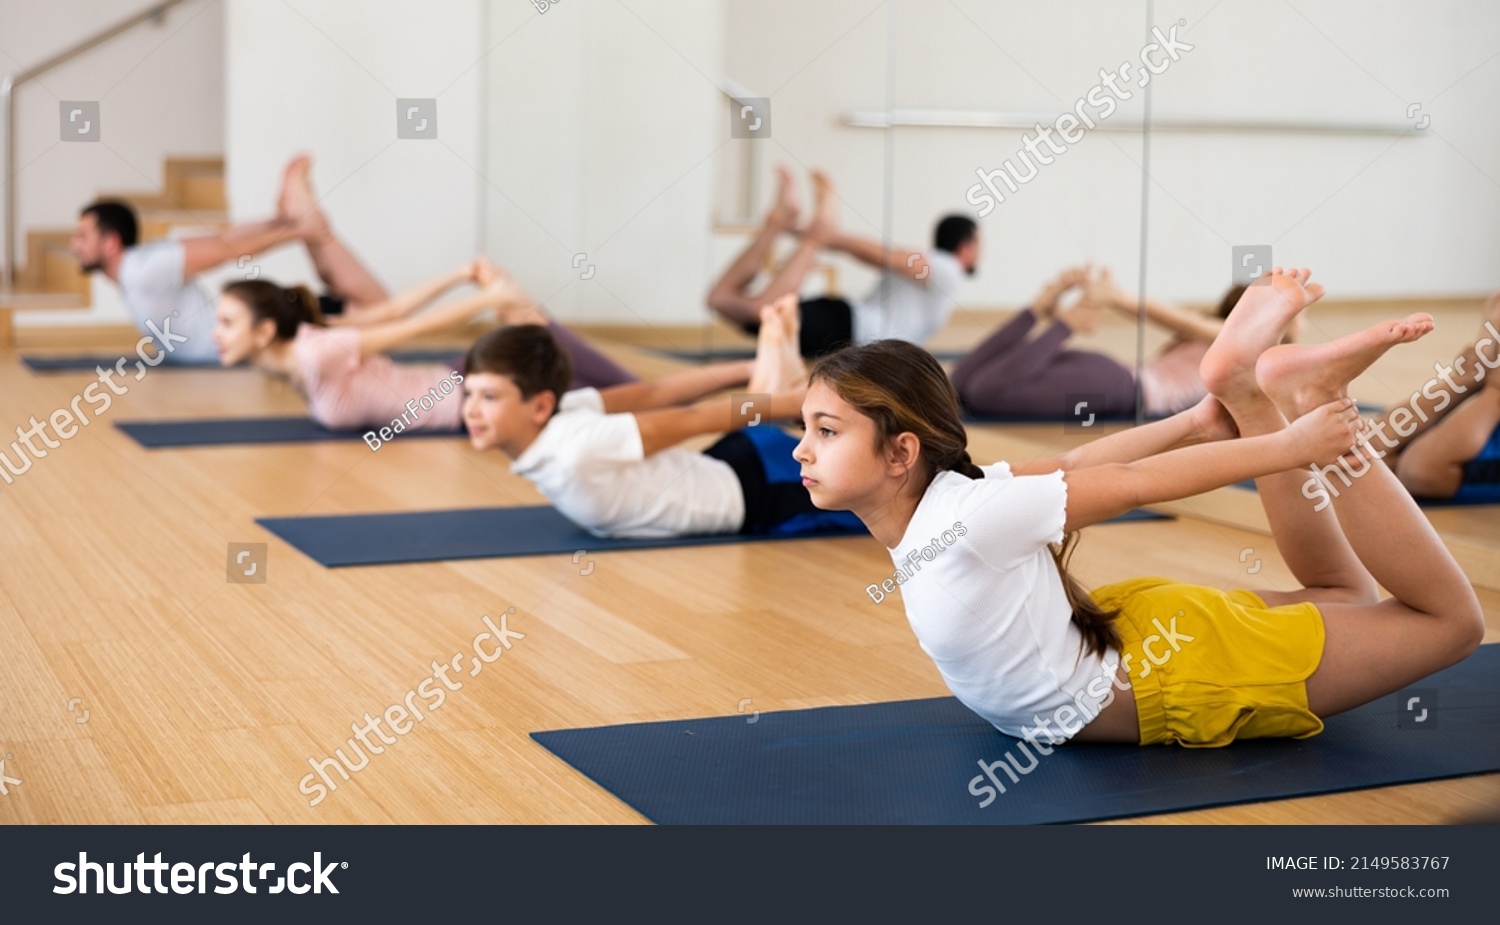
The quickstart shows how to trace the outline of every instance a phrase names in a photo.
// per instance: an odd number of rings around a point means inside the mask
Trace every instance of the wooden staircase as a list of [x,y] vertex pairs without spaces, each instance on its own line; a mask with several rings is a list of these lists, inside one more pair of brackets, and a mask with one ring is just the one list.
[[[223,158],[184,157],[167,159],[163,166],[163,184],[159,191],[100,192],[96,198],[128,201],[137,211],[141,241],[159,240],[179,231],[187,235],[212,233],[228,226]],[[17,269],[15,290],[0,300],[0,345],[11,346],[15,342],[14,311],[86,310],[91,304],[90,278],[79,271],[78,263],[70,251],[72,228],[38,228],[25,231],[24,264]]]

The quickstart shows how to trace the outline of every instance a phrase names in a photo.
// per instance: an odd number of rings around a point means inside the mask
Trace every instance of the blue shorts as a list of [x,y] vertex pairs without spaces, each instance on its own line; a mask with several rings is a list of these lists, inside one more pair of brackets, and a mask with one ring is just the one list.
[[866,532],[864,525],[854,514],[846,511],[826,511],[816,507],[801,482],[800,465],[791,455],[800,440],[777,427],[764,424],[728,433],[704,453],[727,463],[736,473],[744,495],[745,518],[739,533],[788,536],[822,533]]
[[1500,503],[1500,427],[1497,427],[1477,457],[1464,465],[1462,483],[1452,500],[1470,503]]

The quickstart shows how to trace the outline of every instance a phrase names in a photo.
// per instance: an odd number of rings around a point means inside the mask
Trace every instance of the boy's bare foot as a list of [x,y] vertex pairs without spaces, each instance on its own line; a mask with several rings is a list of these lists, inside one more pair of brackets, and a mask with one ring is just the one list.
[[800,215],[800,206],[797,200],[794,177],[789,169],[783,164],[777,164],[775,168],[777,184],[777,197],[765,219],[766,225],[781,230],[789,230],[795,226]]
[[788,294],[777,299],[772,306],[778,316],[783,328],[781,365],[782,379],[776,383],[776,389],[780,390],[799,384],[806,384],[808,371],[800,350],[800,300],[796,294]]
[[804,233],[807,238],[821,242],[826,242],[836,235],[838,230],[835,195],[831,178],[824,171],[816,170],[811,172],[814,198],[814,210],[812,218]]
[[751,375],[746,387],[747,392],[767,394],[775,391],[782,374],[783,341],[785,337],[785,329],[776,306],[781,300],[760,307],[760,326],[757,338],[757,348]]
[[1286,329],[1300,312],[1323,296],[1322,284],[1309,281],[1311,272],[1306,269],[1283,269],[1273,268],[1269,284],[1249,286],[1225,321],[1222,330],[1207,352],[1200,366],[1200,374],[1210,394],[1232,409],[1234,403],[1259,396],[1256,365],[1262,354],[1281,343]]
[[1431,315],[1418,313],[1399,320],[1385,322],[1325,344],[1307,345],[1284,344],[1266,349],[1255,365],[1255,378],[1260,388],[1288,418],[1292,419],[1329,402],[1346,398],[1349,383],[1394,345],[1415,341],[1433,330],[1434,324]]

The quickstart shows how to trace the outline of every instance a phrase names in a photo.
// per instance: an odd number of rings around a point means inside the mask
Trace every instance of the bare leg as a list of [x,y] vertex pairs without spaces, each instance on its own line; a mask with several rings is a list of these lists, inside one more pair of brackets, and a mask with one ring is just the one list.
[[[1450,497],[1460,484],[1462,463],[1474,456],[1458,458],[1459,446],[1449,449],[1445,445],[1454,436],[1444,437],[1431,443],[1422,439],[1451,413],[1484,391],[1484,385],[1494,383],[1480,357],[1477,341],[1464,350],[1440,379],[1443,384],[1436,396],[1429,398],[1427,387],[1413,393],[1406,403],[1398,405],[1371,420],[1371,425],[1378,433],[1382,448],[1390,453],[1385,460],[1414,494],[1423,497]],[[1491,328],[1500,324],[1500,292],[1487,301],[1483,319]],[[1415,461],[1403,463],[1401,454],[1420,440],[1424,447]],[[1405,435],[1396,429],[1392,418],[1403,408],[1409,408],[1415,419],[1405,413],[1401,414]],[[1488,330],[1481,327],[1479,339],[1493,339]],[[1469,412],[1478,420],[1485,416],[1483,412]],[[1450,462],[1458,467],[1449,472]],[[1484,445],[1482,438],[1474,452]]]
[[[1321,664],[1307,682],[1308,706],[1321,717],[1350,709],[1401,688],[1465,657],[1479,644],[1484,632],[1482,611],[1470,583],[1408,493],[1385,466],[1370,466],[1363,476],[1340,488],[1331,505],[1346,543],[1370,575],[1394,596],[1381,602],[1306,594],[1262,595],[1272,605],[1298,599],[1317,601],[1327,633]],[[1394,345],[1414,340],[1431,330],[1431,316],[1415,315],[1401,321],[1388,322],[1324,345],[1282,345],[1265,351],[1256,365],[1256,380],[1281,412],[1295,418],[1329,401],[1347,397],[1347,383]],[[1303,497],[1298,507],[1284,512],[1275,538],[1291,566],[1314,560],[1325,551],[1316,546],[1292,544],[1280,533],[1290,526],[1298,543],[1306,544],[1314,534],[1287,521],[1299,519],[1321,525],[1313,505]],[[1288,290],[1281,281],[1273,278],[1274,289]],[[1306,270],[1294,275],[1305,282]]]
[[[1231,414],[1242,437],[1278,432],[1287,425],[1284,417],[1256,383],[1255,364],[1263,353],[1280,342],[1287,327],[1302,310],[1322,296],[1322,285],[1308,282],[1310,275],[1303,270],[1285,274],[1273,269],[1272,284],[1248,287],[1227,320],[1222,332],[1207,352],[1199,370],[1207,387]],[[1279,553],[1305,590],[1294,599],[1363,601],[1372,604],[1379,599],[1376,584],[1347,541],[1332,509],[1317,511],[1301,490],[1311,473],[1300,468],[1256,479],[1257,489]],[[1276,592],[1258,592],[1270,602]]]
[[302,233],[307,250],[321,279],[333,294],[357,308],[385,301],[390,294],[362,262],[333,233],[315,198],[309,179],[310,158],[302,154],[289,163],[283,178],[283,188],[277,204],[281,215],[296,222]]
[[1462,485],[1464,465],[1479,455],[1500,423],[1500,376],[1489,376],[1479,394],[1474,395],[1444,417],[1440,424],[1408,443],[1396,461],[1395,470],[1400,481],[1415,497],[1434,498],[1452,498]]
[[747,248],[739,254],[713,287],[708,297],[708,306],[734,323],[747,327],[759,322],[759,308],[770,298],[769,291],[754,297],[747,291],[766,264],[780,235],[795,226],[799,210],[795,196],[792,176],[785,166],[777,165],[778,197],[766,216],[758,233]]

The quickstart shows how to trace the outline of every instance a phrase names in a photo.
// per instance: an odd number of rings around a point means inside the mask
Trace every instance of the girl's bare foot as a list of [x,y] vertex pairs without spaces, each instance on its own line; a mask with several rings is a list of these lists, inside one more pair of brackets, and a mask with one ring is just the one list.
[[783,164],[777,164],[775,168],[777,183],[777,198],[768,212],[765,221],[766,225],[781,230],[789,230],[795,226],[800,215],[800,206],[797,201],[794,178],[790,170]]
[[1234,402],[1260,397],[1256,365],[1263,354],[1281,342],[1288,327],[1299,313],[1323,295],[1322,285],[1310,281],[1311,272],[1305,268],[1283,270],[1278,267],[1273,269],[1268,284],[1249,286],[1225,321],[1222,330],[1207,352],[1200,366],[1200,374],[1209,392],[1232,409]]
[[1395,345],[1414,341],[1434,330],[1432,316],[1418,312],[1402,320],[1387,321],[1328,343],[1312,345],[1281,345],[1266,349],[1255,365],[1255,378],[1260,388],[1290,420],[1328,402],[1346,398],[1349,383]]
[[1054,309],[1052,317],[1066,325],[1075,333],[1093,334],[1097,329],[1100,315],[1103,307],[1087,300],[1080,300],[1067,309]]

